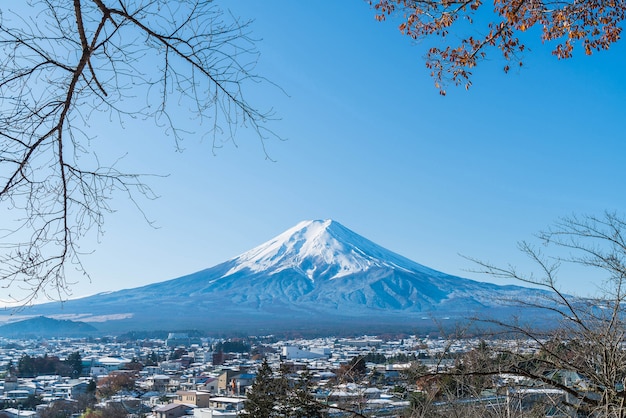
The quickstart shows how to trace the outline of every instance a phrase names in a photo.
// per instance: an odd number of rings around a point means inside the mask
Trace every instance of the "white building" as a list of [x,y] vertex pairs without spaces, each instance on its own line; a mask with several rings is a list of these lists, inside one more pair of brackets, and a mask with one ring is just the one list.
[[331,353],[330,349],[326,348],[318,349],[306,350],[293,346],[283,346],[282,349],[282,357],[287,360],[302,359],[310,359],[325,358],[329,357]]
[[239,416],[244,407],[245,399],[240,397],[215,397],[210,399],[210,408],[198,408],[194,410],[194,418],[203,418],[232,417]]

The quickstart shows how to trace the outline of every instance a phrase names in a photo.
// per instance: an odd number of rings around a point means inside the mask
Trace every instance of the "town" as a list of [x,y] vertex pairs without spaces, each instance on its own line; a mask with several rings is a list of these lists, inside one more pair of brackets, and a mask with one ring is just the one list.
[[[289,406],[293,412],[305,405],[315,407],[307,412],[270,416],[397,417],[413,417],[432,389],[434,372],[451,369],[461,356],[473,355],[488,344],[533,353],[538,349],[532,341],[485,341],[477,338],[453,340],[436,337],[401,336],[344,338],[280,339],[274,336],[222,339],[195,336],[191,333],[169,333],[166,338],[100,338],[32,340],[0,339],[0,369],[3,377],[0,383],[0,417],[143,417],[166,418],[187,417],[204,418],[238,416],[266,416],[259,412],[250,412],[252,398],[263,396],[263,387],[255,389],[254,382],[261,378],[263,367],[269,367],[272,381],[283,378],[288,390],[284,395],[299,399],[301,403]],[[539,403],[550,406],[538,416],[569,416],[556,407],[563,402],[567,392],[501,373],[495,375],[475,393],[465,384],[462,394],[457,386],[455,399],[443,393],[441,380],[436,384],[439,395],[431,398],[431,406],[442,413],[454,405],[482,405],[491,410],[507,408],[510,417],[512,412],[525,413]],[[277,408],[278,392],[274,390],[266,393],[273,398],[269,408]],[[568,374],[569,385],[581,385],[581,379]],[[293,388],[302,388],[300,395]]]

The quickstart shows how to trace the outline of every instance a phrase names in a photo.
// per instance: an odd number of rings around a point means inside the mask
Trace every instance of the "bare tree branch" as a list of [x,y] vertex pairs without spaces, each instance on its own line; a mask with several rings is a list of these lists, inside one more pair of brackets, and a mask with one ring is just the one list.
[[[507,373],[525,377],[548,387],[558,389],[578,400],[571,407],[591,416],[626,417],[624,386],[626,382],[626,326],[623,306],[625,278],[626,244],[623,233],[626,222],[617,214],[608,212],[601,216],[573,216],[561,219],[550,228],[537,235],[544,245],[544,252],[526,242],[519,243],[520,250],[529,257],[537,268],[537,273],[522,274],[513,266],[500,267],[491,263],[469,258],[479,266],[476,271],[500,278],[513,279],[548,291],[545,296],[534,301],[510,301],[522,308],[541,312],[553,321],[550,328],[494,318],[476,318],[523,340],[532,342],[538,349],[533,355],[500,349],[495,349],[491,358],[503,360],[476,368],[468,367],[446,371],[448,375],[455,378],[460,375],[485,376]],[[575,265],[602,281],[603,292],[600,296],[586,297],[568,295],[559,289],[557,273],[562,265]],[[574,386],[559,379],[561,373],[575,373],[585,381],[584,386]],[[550,250],[551,256],[543,255]]]
[[0,103],[4,111],[0,118],[0,203],[14,216],[2,230],[0,261],[0,287],[17,290],[9,299],[27,304],[39,295],[61,300],[71,293],[71,285],[66,278],[67,267],[86,275],[80,257],[86,253],[79,243],[91,230],[101,237],[105,215],[113,210],[110,199],[121,192],[140,208],[138,198],[153,199],[157,197],[143,181],[141,173],[125,173],[116,169],[116,163],[102,164],[89,145],[96,135],[89,131],[89,119],[96,114],[107,114],[121,121],[130,120],[154,121],[179,144],[189,128],[168,103],[175,99],[176,106],[186,106],[201,128],[206,120],[211,123],[203,135],[212,135],[214,151],[225,141],[234,141],[238,127],[249,127],[256,133],[265,150],[265,140],[276,135],[266,126],[273,116],[272,111],[261,111],[249,104],[243,94],[244,85],[264,80],[252,72],[258,56],[249,33],[249,22],[242,22],[223,12],[209,0],[109,0],[34,0],[28,3],[30,15],[11,13],[9,5],[0,17]]

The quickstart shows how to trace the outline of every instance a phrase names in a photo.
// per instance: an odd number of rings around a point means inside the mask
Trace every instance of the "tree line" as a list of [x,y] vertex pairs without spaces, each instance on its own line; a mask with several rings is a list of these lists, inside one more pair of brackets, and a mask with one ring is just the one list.
[[19,377],[26,378],[30,378],[42,375],[57,375],[76,378],[81,376],[83,369],[82,358],[79,352],[73,352],[67,356],[66,360],[62,360],[57,356],[49,356],[46,354],[40,357],[32,357],[27,354],[22,355],[18,361],[17,367],[13,370]]

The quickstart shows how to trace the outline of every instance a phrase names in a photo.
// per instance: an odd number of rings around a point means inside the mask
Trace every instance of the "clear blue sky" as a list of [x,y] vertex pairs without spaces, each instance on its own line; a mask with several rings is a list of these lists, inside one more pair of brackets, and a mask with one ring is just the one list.
[[[83,259],[92,277],[91,284],[80,280],[74,287],[74,296],[138,286],[181,276],[214,265],[264,242],[302,220],[332,218],[373,241],[415,261],[444,272],[490,282],[490,278],[466,272],[473,267],[461,254],[503,264],[528,265],[516,248],[516,241],[528,239],[563,215],[625,209],[626,87],[622,73],[626,67],[626,47],[622,41],[609,50],[587,57],[579,49],[572,60],[559,61],[535,37],[528,40],[532,51],[525,56],[523,69],[502,73],[503,62],[496,56],[476,67],[471,90],[449,87],[447,97],[439,96],[422,58],[428,42],[417,45],[399,34],[393,22],[378,23],[366,2],[360,0],[342,1],[237,0],[225,3],[235,15],[256,20],[251,27],[261,53],[256,72],[281,86],[287,94],[266,84],[247,92],[250,102],[260,108],[273,107],[281,119],[271,127],[287,141],[270,141],[265,145],[274,162],[267,160],[253,132],[240,130],[236,148],[228,144],[214,156],[210,144],[192,136],[185,141],[183,153],[175,153],[172,140],[146,122],[120,130],[113,126],[94,126],[100,142],[109,148],[108,137],[115,136],[117,156],[129,151],[122,163],[134,171],[170,175],[145,179],[161,197],[142,206],[147,215],[159,228],[153,230],[122,196],[112,204],[119,210],[106,218],[106,233],[100,244],[85,240],[83,248],[96,250]],[[565,290],[585,294],[591,289],[581,274],[561,278]]]

